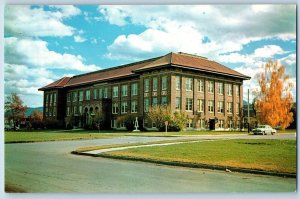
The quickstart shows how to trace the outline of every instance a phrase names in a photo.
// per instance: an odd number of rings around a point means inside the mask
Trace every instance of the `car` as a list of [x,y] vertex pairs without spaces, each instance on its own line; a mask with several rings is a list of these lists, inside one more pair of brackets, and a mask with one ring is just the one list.
[[259,126],[251,131],[255,134],[253,135],[260,134],[265,135],[270,134],[272,135],[276,133],[277,131],[270,126],[268,125],[257,125]]

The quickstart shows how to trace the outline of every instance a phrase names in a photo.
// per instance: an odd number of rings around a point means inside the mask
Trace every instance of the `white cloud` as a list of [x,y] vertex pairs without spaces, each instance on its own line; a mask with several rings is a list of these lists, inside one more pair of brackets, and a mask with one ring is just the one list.
[[70,36],[74,34],[75,28],[64,24],[63,20],[80,14],[80,10],[75,7],[70,5],[60,6],[52,6],[52,11],[46,11],[41,7],[32,8],[31,6],[23,5],[7,5],[5,8],[5,15],[4,13],[5,23],[4,25],[5,29],[5,34],[16,35],[20,37],[23,36]]
[[5,63],[14,64],[24,65],[28,65],[34,67],[50,68],[52,69],[56,68],[69,69],[80,71],[91,71],[98,70],[101,68],[93,64],[89,65],[83,64],[83,58],[79,55],[76,56],[68,53],[61,54],[54,51],[50,51],[47,47],[47,42],[41,40],[25,39],[21,39],[13,37],[5,38]]
[[[158,52],[175,51],[184,50],[195,53],[214,58],[221,54],[228,52],[238,51],[242,49],[244,44],[254,41],[269,38],[296,39],[296,7],[293,5],[257,5],[259,6],[243,5],[234,6],[228,5],[194,5],[188,6],[176,5],[166,6],[162,5],[158,6],[128,6],[111,5],[107,6],[99,6],[98,9],[104,19],[112,24],[125,27],[128,23],[143,26],[147,29],[142,33],[130,35],[120,35],[108,48],[108,55],[113,58],[125,58],[129,56],[144,58],[143,55],[147,53],[148,57]],[[200,42],[206,35],[211,42],[206,43]],[[188,29],[193,30],[189,32],[183,31]],[[123,50],[117,51],[118,48],[128,50]]]
[[266,45],[261,48],[257,48],[254,52],[254,56],[257,57],[266,58],[270,58],[274,56],[275,55],[282,54],[286,52],[279,46],[275,45]]
[[87,40],[83,37],[79,35],[75,35],[77,36],[74,36],[74,41],[78,43],[81,43],[86,41]]

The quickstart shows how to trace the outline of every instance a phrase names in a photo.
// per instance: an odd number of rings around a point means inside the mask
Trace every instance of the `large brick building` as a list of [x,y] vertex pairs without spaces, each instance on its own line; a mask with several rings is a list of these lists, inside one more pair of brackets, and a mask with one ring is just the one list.
[[143,125],[147,128],[155,127],[155,124],[148,120],[146,116],[150,106],[154,106],[160,104],[169,104],[173,111],[183,111],[188,115],[189,119],[187,125],[187,129],[216,129],[220,130],[235,129],[240,128],[243,103],[243,80],[247,80],[251,78],[216,62],[203,57],[179,52],[181,53],[170,53],[166,55],[141,61],[71,77],[64,77],[38,90],[44,91],[44,118],[49,118],[64,121],[64,117],[72,115],[74,118],[74,126],[81,127],[89,123],[97,111],[104,113],[105,123],[110,125],[113,128],[122,128],[124,124],[118,124],[117,119],[120,115],[133,114],[143,119]]

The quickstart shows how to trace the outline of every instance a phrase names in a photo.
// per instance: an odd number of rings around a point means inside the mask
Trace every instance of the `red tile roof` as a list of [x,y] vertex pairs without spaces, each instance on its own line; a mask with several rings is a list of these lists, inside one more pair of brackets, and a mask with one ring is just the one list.
[[61,88],[65,87],[65,86],[71,78],[72,77],[64,77],[48,85],[38,89],[38,90],[43,91],[48,89]]
[[157,67],[165,66],[170,67],[180,67],[202,71],[232,76],[244,79],[249,79],[251,78],[227,67],[214,61],[209,60],[204,57],[183,53],[170,53],[166,55],[146,60],[111,68],[84,74],[71,77],[65,77],[44,87],[38,90],[45,90],[54,88],[58,88],[74,86],[113,79],[128,76],[134,75],[139,72],[147,70],[151,70]]

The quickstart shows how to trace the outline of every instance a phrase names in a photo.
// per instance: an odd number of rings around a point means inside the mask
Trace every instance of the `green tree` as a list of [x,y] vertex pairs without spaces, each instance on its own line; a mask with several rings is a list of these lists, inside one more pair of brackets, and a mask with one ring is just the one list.
[[5,101],[5,116],[8,120],[12,120],[13,122],[14,128],[16,131],[16,124],[20,122],[20,120],[24,118],[25,117],[25,113],[27,110],[27,106],[25,106],[24,107],[23,102],[21,99],[16,93],[13,93],[8,96],[7,97]]

